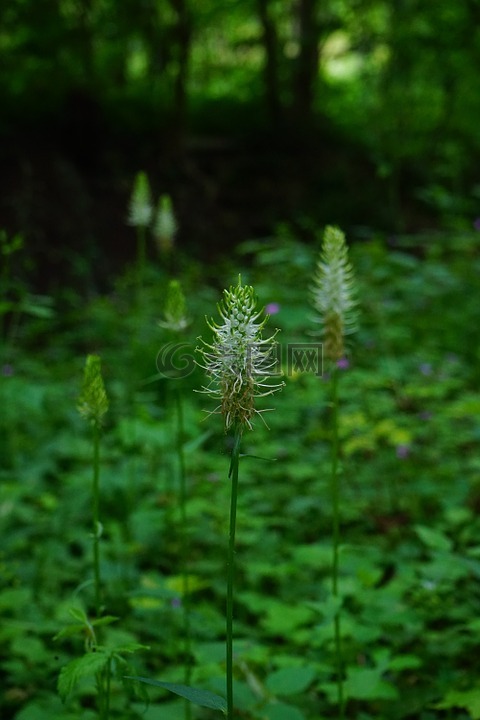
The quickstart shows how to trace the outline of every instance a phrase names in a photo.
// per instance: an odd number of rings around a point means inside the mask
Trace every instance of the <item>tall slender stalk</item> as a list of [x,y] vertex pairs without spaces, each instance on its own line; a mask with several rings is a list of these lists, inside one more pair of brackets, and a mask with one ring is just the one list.
[[113,659],[109,658],[106,668],[105,672],[106,676],[105,681],[104,704],[102,720],[108,720],[110,712],[111,682],[111,670],[112,660]]
[[141,307],[143,296],[143,288],[145,267],[146,251],[146,230],[149,226],[152,218],[153,210],[151,200],[151,194],[149,181],[145,172],[138,172],[135,177],[129,207],[128,223],[132,226],[136,227],[137,241],[137,266],[135,271],[135,275],[137,296],[137,308]]
[[[186,466],[184,452],[184,421],[182,395],[180,376],[174,376],[176,385],[174,393],[176,413],[176,435],[175,442],[178,468],[179,488],[180,529],[179,533],[180,545],[180,571],[182,579],[182,595],[184,646],[184,679],[185,685],[190,685],[192,656],[191,647],[190,606],[189,588],[187,516]],[[158,324],[178,336],[189,324],[186,307],[186,300],[179,280],[171,279],[168,286],[163,320]],[[170,199],[162,196],[156,218],[155,231],[157,239],[165,239],[167,234],[172,241],[176,225],[170,206]],[[188,699],[185,703],[185,720],[191,720],[191,706]]]
[[[340,540],[340,483],[338,466],[339,458],[338,413],[338,371],[335,366],[332,371],[331,380],[332,401],[331,412],[332,431],[331,454],[331,494],[333,518],[332,529],[332,591],[334,598],[338,599],[339,554]],[[334,618],[334,633],[336,664],[337,697],[340,720],[343,720],[345,711],[345,703],[343,681],[343,659],[341,641],[341,623],[340,608],[337,607]]]
[[[184,681],[186,685],[190,685],[191,673],[191,639],[190,616],[189,589],[188,558],[187,519],[186,502],[187,498],[186,487],[186,469],[184,451],[184,426],[182,396],[181,390],[177,388],[175,392],[175,399],[177,419],[176,448],[177,452],[180,488],[179,498],[181,526],[180,533],[180,559],[182,582],[182,598],[184,641]],[[185,704],[185,720],[191,720],[191,703],[186,699]]]
[[231,482],[231,492],[229,534],[227,561],[227,591],[226,614],[226,680],[227,702],[227,720],[233,720],[234,703],[233,698],[233,596],[235,565],[235,543],[239,465],[241,434],[242,426],[236,423],[234,430],[234,439],[229,474]]
[[138,225],[136,229],[137,235],[137,262],[136,273],[137,295],[137,308],[141,308],[143,301],[143,291],[145,274],[146,254],[146,227],[143,225]]
[[[102,589],[100,565],[100,540],[102,532],[102,526],[100,520],[100,489],[99,485],[100,473],[100,431],[99,422],[93,421],[93,472],[92,495],[93,519],[93,559],[95,615],[97,619],[101,617],[102,609]],[[97,699],[99,720],[109,720],[111,661],[109,659],[106,669],[97,675]],[[95,645],[99,644],[98,627],[95,631]]]
[[101,584],[100,561],[100,551],[99,544],[101,533],[101,526],[99,516],[99,484],[100,462],[100,430],[96,421],[93,426],[93,478],[92,489],[93,511],[93,559],[94,581],[95,612],[98,619],[101,613]]
[[263,339],[261,334],[268,318],[258,321],[262,313],[256,312],[256,302],[253,286],[242,286],[240,275],[237,286],[224,291],[223,300],[218,307],[221,319],[221,325],[212,320],[207,322],[213,334],[212,344],[201,339],[203,346],[198,348],[210,381],[201,391],[221,401],[215,412],[222,412],[225,431],[233,430],[233,445],[228,478],[231,482],[230,521],[227,560],[226,641],[226,670],[227,720],[233,720],[234,707],[233,688],[233,597],[235,566],[235,540],[240,447],[242,432],[245,428],[252,428],[252,418],[261,412],[255,408],[255,398],[269,395],[282,387],[283,383],[270,385],[267,381],[276,364],[271,352],[275,344],[274,338]]
[[317,264],[312,291],[312,301],[317,314],[315,318],[321,328],[324,356],[329,361],[331,369],[331,420],[332,426],[331,449],[331,494],[333,521],[332,528],[332,594],[335,601],[334,632],[337,696],[339,719],[343,720],[345,716],[344,672],[341,639],[341,602],[338,589],[340,533],[340,493],[339,462],[338,403],[338,363],[345,357],[345,337],[356,330],[356,301],[353,269],[348,258],[348,251],[344,234],[338,227],[327,226],[324,233],[322,248]]
[[[102,532],[99,507],[100,503],[100,433],[102,418],[108,409],[108,401],[101,373],[101,362],[99,357],[94,355],[87,355],[82,390],[79,397],[77,406],[81,415],[91,423],[93,430],[93,471],[92,492],[93,548],[94,600],[96,620],[100,618],[102,610],[102,592],[100,566],[100,552],[99,543]],[[97,703],[99,720],[109,720],[110,674],[111,670],[109,661],[107,672],[99,672],[96,677],[97,689]],[[94,651],[98,643],[98,629],[94,634]]]

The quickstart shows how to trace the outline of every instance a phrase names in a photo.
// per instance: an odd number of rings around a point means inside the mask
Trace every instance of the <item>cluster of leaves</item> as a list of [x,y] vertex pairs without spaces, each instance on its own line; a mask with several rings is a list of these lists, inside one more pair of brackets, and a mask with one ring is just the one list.
[[[310,342],[311,321],[306,284],[314,266],[314,253],[282,229],[271,241],[245,243],[241,250],[247,268],[242,274],[274,314],[270,324],[281,327],[281,358],[286,386],[268,416],[269,430],[258,421],[254,433],[245,434],[238,513],[235,621],[235,699],[240,715],[249,720],[305,720],[336,716],[332,624],[340,601],[349,716],[368,720],[379,717],[392,719],[480,718],[475,638],[478,630],[480,559],[479,393],[478,318],[479,263],[473,238],[431,239],[410,251],[407,238],[397,238],[395,248],[378,239],[355,245],[351,256],[359,282],[360,332],[340,381],[342,465],[342,537],[339,602],[330,593],[331,513],[328,488],[329,466],[328,379],[297,363],[291,348]],[[0,639],[0,670],[5,691],[0,701],[1,717],[23,720],[94,718],[95,674],[112,665],[111,718],[183,719],[184,703],[168,690],[182,694],[183,665],[190,662],[192,686],[220,695],[224,693],[224,640],[225,562],[229,488],[227,479],[229,443],[219,417],[203,423],[205,399],[192,391],[203,383],[200,370],[159,377],[155,365],[158,352],[172,341],[168,330],[157,324],[164,302],[166,279],[149,274],[142,307],[129,311],[125,287],[76,311],[74,316],[24,323],[0,375],[2,418],[2,464],[0,488]],[[100,353],[110,405],[103,430],[101,487],[102,561],[106,605],[100,652],[81,657],[91,627],[90,446],[88,430],[75,409],[86,351]],[[179,569],[182,540],[175,447],[175,393],[180,383],[184,400],[184,449],[187,471],[188,599]],[[184,284],[192,323],[187,338],[193,345],[219,294],[192,272]],[[182,609],[188,600],[192,638],[191,657],[185,657]],[[152,679],[147,705],[126,675]],[[193,712],[199,720],[218,716],[215,700]]]

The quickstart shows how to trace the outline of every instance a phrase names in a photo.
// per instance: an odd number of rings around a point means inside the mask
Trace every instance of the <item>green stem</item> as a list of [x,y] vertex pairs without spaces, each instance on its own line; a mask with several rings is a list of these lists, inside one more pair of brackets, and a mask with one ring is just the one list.
[[94,577],[95,609],[97,619],[101,613],[101,584],[100,571],[99,542],[101,531],[101,527],[99,517],[99,480],[100,458],[100,433],[98,424],[95,422],[94,429],[93,452],[93,487],[92,491],[93,501],[93,555]]
[[[338,598],[339,553],[340,539],[340,487],[338,467],[339,461],[338,403],[338,371],[335,367],[332,371],[332,425],[331,488],[333,519],[332,535],[333,545],[332,572],[332,591],[334,598]],[[334,634],[336,663],[337,695],[339,714],[339,719],[343,720],[345,711],[345,703],[343,683],[343,662],[341,642],[341,632],[340,609],[337,609],[334,619]]]
[[139,308],[142,303],[143,290],[146,253],[146,231],[144,225],[139,225],[137,228],[137,291],[137,304]]
[[108,720],[110,712],[111,677],[111,667],[112,659],[110,656],[104,669],[96,675],[97,697],[98,716],[100,720]]
[[[100,503],[100,489],[99,485],[100,473],[100,426],[95,420],[93,428],[93,482],[92,486],[93,524],[93,561],[94,583],[94,593],[95,613],[97,620],[101,616],[101,585],[100,562],[100,553],[99,542],[101,534],[100,513],[99,509]],[[110,676],[110,666],[108,663],[106,684],[104,678],[104,673],[100,673],[97,677],[97,697],[99,716],[100,720],[108,720],[109,714]],[[98,629],[95,634],[95,645],[98,645]]]
[[241,425],[236,425],[234,435],[234,442],[232,451],[229,475],[229,479],[231,479],[231,497],[228,554],[227,559],[227,592],[226,615],[226,678],[227,700],[227,720],[233,720],[233,590],[234,576],[235,544],[236,517],[237,507],[238,483],[239,462],[241,435]]
[[[178,461],[180,488],[180,515],[181,519],[180,542],[182,589],[183,617],[184,631],[184,653],[185,657],[184,674],[184,681],[186,685],[190,685],[191,671],[191,642],[188,569],[187,562],[188,553],[187,532],[186,489],[186,469],[184,453],[184,423],[181,390],[177,389],[175,393],[177,416],[177,430],[176,445]],[[191,703],[186,699],[185,704],[185,720],[191,720]]]
[[104,720],[108,720],[110,711],[110,703],[111,681],[111,666],[112,660],[110,656],[106,668],[105,696],[105,703],[104,716]]
[[[6,349],[8,344],[7,339],[5,317],[6,311],[0,311],[0,342],[6,351]],[[8,257],[4,260],[3,271],[0,277],[0,287],[5,288],[5,289],[9,287],[8,279],[9,273],[9,261]],[[2,364],[6,361],[7,357],[7,353],[5,351],[5,356],[2,352],[1,360]],[[7,293],[5,292],[4,300],[7,301]]]

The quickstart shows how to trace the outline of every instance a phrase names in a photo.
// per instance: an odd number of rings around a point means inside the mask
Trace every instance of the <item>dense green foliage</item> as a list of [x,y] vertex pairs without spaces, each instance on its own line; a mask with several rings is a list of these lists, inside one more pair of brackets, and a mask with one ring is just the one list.
[[[0,5],[0,664],[2,720],[212,720],[225,710],[225,673],[233,663],[235,712],[241,720],[343,720],[343,691],[347,717],[359,720],[480,720],[480,690],[476,652],[480,605],[480,460],[480,382],[479,131],[480,4],[472,0],[228,0],[11,0]],[[204,372],[194,361],[198,336],[211,340],[206,318],[240,274],[271,313],[267,332],[279,331],[282,392],[261,401],[253,433],[226,435],[212,399],[195,391],[205,386]],[[310,287],[318,256],[320,227],[338,224],[347,233],[358,301],[358,329],[332,377],[319,367]],[[235,554],[233,652],[225,654],[226,566],[231,478],[239,479]]]
[[[188,602],[191,638],[191,685],[224,696],[225,568],[229,488],[227,477],[230,445],[219,416],[205,417],[210,400],[193,392],[204,384],[203,372],[190,363],[198,334],[206,335],[204,315],[212,315],[222,287],[241,277],[255,286],[261,304],[274,304],[270,327],[279,326],[286,387],[265,405],[275,407],[243,439],[238,507],[235,609],[235,695],[240,717],[250,720],[315,720],[336,716],[332,619],[338,606],[331,593],[331,510],[329,498],[329,381],[289,361],[288,344],[311,342],[311,311],[307,289],[315,264],[315,254],[293,238],[287,227],[269,241],[244,243],[230,265],[218,269],[215,286],[205,284],[200,267],[177,257],[191,322],[179,340],[187,371],[158,376],[156,362],[165,370],[168,351],[180,338],[156,322],[162,318],[168,281],[165,271],[147,265],[140,302],[134,276],[121,279],[113,294],[33,316],[16,309],[6,328],[0,389],[2,408],[0,502],[1,571],[0,616],[1,717],[19,720],[94,718],[95,677],[110,662],[117,675],[112,681],[111,719],[177,720],[184,717],[184,702],[162,688],[184,682],[185,647],[183,607]],[[347,717],[401,719],[480,718],[476,637],[479,627],[480,528],[479,521],[479,317],[480,265],[474,236],[453,234],[427,238],[414,254],[405,236],[392,248],[378,237],[352,248],[360,305],[359,331],[351,346],[350,364],[339,377],[342,539],[339,586],[346,671]],[[102,427],[100,488],[101,572],[103,587],[102,648],[87,655],[94,607],[91,523],[91,430],[76,410],[86,353],[100,354],[110,407]],[[182,391],[184,430],[181,440],[186,469],[186,524],[180,513],[176,391]],[[182,594],[181,555],[185,531],[188,548],[188,597]],[[149,705],[130,675],[161,681],[163,687],[148,686]],[[215,702],[193,710],[194,719],[219,717]]]

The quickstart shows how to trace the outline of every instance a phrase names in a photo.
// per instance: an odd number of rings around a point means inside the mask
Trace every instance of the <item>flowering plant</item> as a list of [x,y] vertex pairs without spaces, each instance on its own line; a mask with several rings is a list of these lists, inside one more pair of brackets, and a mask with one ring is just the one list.
[[335,363],[343,358],[345,351],[345,336],[353,333],[356,329],[356,315],[355,308],[357,304],[354,291],[353,269],[348,259],[348,253],[344,234],[338,227],[328,226],[325,230],[321,254],[317,265],[312,292],[313,305],[317,313],[315,320],[321,325],[322,333],[325,342],[324,349],[325,357]]
[[175,236],[178,230],[178,224],[173,209],[171,199],[169,195],[162,195],[159,200],[152,230],[160,252],[164,253],[171,250],[174,242]]
[[262,331],[268,319],[267,315],[259,322],[262,312],[256,312],[256,301],[253,286],[242,286],[240,276],[237,285],[224,292],[223,299],[218,306],[222,324],[217,323],[212,319],[206,321],[214,335],[212,343],[207,343],[200,337],[203,346],[196,349],[202,355],[203,363],[199,363],[206,371],[211,383],[200,391],[220,400],[220,404],[212,413],[220,412],[224,417],[226,431],[233,426],[242,428],[246,425],[252,430],[252,416],[266,412],[255,408],[255,399],[269,395],[282,387],[283,383],[272,384],[268,383],[268,377],[274,373],[276,358],[274,351],[276,344],[275,338],[276,332],[269,338],[262,338]]
[[88,355],[86,361],[82,389],[78,399],[77,406],[79,413],[86,419],[90,421],[97,426],[101,425],[103,416],[108,410],[109,404],[101,372],[101,362],[100,357],[93,355]]
[[175,332],[181,332],[189,325],[190,321],[187,315],[186,300],[180,282],[173,278],[169,283],[167,291],[166,301],[164,311],[164,319],[159,321],[159,326]]
[[321,254],[317,265],[312,292],[312,300],[317,314],[315,319],[321,325],[325,356],[332,364],[331,385],[331,424],[332,428],[331,443],[331,491],[333,522],[332,527],[332,594],[339,608],[334,616],[334,635],[336,666],[336,677],[339,720],[344,720],[345,716],[346,698],[344,688],[344,661],[342,649],[342,642],[339,588],[340,509],[340,459],[338,408],[338,370],[348,368],[348,360],[344,357],[345,349],[345,336],[356,330],[356,304],[353,269],[348,259],[348,253],[344,234],[338,227],[328,226],[325,230]]
[[270,384],[267,379],[274,371],[276,360],[273,350],[276,344],[274,337],[262,338],[262,331],[269,317],[261,318],[262,312],[256,312],[256,301],[253,286],[242,286],[240,275],[237,285],[224,292],[223,298],[218,307],[221,323],[206,319],[214,335],[211,345],[201,339],[203,346],[196,348],[203,358],[203,367],[210,379],[209,385],[200,390],[221,401],[213,412],[222,412],[226,431],[233,429],[234,437],[230,463],[229,478],[231,482],[230,518],[227,563],[226,645],[227,720],[233,720],[234,712],[233,681],[233,586],[235,555],[235,534],[241,437],[245,426],[252,428],[252,417],[263,412],[255,408],[255,398],[270,395],[281,387],[284,383]]
[[146,228],[150,223],[152,218],[153,210],[151,199],[151,194],[149,181],[147,175],[143,172],[138,172],[134,180],[134,184],[129,206],[128,224],[135,227],[141,227]]

